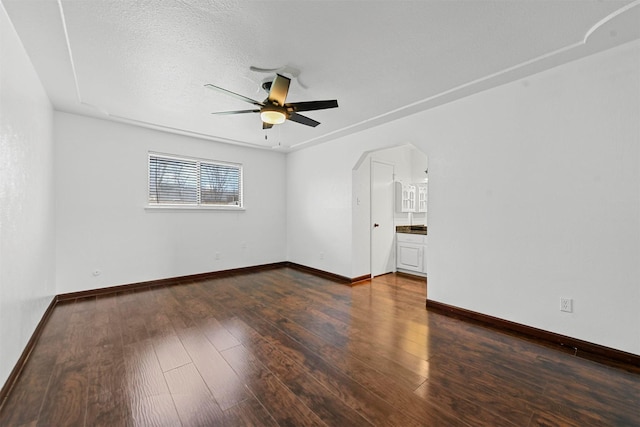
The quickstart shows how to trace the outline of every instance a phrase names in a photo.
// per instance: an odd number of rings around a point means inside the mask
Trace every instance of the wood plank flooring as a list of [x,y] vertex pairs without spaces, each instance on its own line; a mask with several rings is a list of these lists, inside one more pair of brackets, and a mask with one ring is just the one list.
[[640,426],[640,375],[576,357],[539,344],[425,310],[426,291],[424,281],[405,276],[385,275],[359,286],[350,287],[289,268],[283,268],[173,286],[152,288],[72,301],[56,306],[21,376],[0,411],[0,426],[404,426]]

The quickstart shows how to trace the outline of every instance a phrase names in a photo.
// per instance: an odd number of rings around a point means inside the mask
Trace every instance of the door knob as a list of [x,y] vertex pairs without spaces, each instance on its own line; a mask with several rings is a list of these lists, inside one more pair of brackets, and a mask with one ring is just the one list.
[[379,227],[379,224],[378,223],[374,223],[374,228],[377,227]]

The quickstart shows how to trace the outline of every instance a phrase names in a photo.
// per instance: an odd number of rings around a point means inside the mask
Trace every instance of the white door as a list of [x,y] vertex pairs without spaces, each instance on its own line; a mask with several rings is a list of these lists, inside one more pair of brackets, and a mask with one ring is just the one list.
[[394,169],[393,165],[372,161],[371,167],[371,274],[373,277],[394,271],[395,260],[394,249],[394,239],[395,231],[393,227],[394,222],[393,218],[394,188],[393,189]]

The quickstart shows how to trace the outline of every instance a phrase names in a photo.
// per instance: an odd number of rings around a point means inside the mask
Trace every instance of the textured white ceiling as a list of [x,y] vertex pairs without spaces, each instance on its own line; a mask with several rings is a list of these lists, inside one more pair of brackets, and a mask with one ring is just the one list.
[[[434,1],[281,1],[173,0],[1,0],[25,46],[56,109],[137,124],[229,142],[288,150],[304,147],[425,109],[640,37],[640,0]],[[260,101],[267,96],[260,84],[274,74],[251,71],[249,67],[284,68],[282,72],[293,79],[287,102],[338,99],[340,108],[303,113],[323,123],[314,129],[291,121],[264,131],[258,114],[215,116],[209,113],[216,111],[251,109],[251,105],[203,87],[208,82]]]

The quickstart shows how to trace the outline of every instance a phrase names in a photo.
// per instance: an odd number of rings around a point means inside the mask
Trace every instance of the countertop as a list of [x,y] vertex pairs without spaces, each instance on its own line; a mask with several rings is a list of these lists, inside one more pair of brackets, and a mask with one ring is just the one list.
[[406,225],[404,226],[396,226],[396,233],[415,234],[427,235],[427,226],[425,225]]

